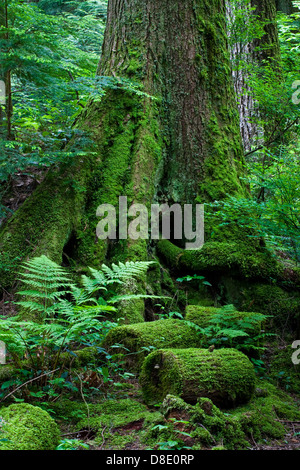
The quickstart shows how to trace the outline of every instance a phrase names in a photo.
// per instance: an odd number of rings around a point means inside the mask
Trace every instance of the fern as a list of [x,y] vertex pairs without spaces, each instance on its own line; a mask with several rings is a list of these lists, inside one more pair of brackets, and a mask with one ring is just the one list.
[[[115,304],[123,300],[152,297],[140,294],[118,295],[113,295],[108,288],[113,284],[117,285],[126,283],[129,279],[141,277],[145,274],[152,262],[132,262],[115,264],[110,267],[103,265],[100,270],[90,269],[92,277],[82,276],[82,286],[75,285],[66,270],[45,256],[41,256],[32,259],[23,264],[23,271],[19,278],[26,287],[18,292],[23,298],[16,304],[36,314],[36,319],[24,321],[19,317],[13,319],[0,317],[0,339],[5,343],[11,359],[18,369],[22,369],[23,360],[30,364],[34,379],[34,386],[40,385],[43,389],[37,393],[44,397],[45,384],[53,394],[56,388],[51,389],[51,383],[55,381],[55,376],[61,380],[65,366],[61,353],[67,353],[76,356],[76,351],[84,347],[96,347],[99,351],[103,360],[103,351],[107,362],[113,369],[116,365],[110,363],[112,356],[106,355],[102,345],[105,337],[110,329],[116,327],[117,323],[106,318],[110,314],[117,311]],[[101,296],[105,292],[106,299]]]
[[119,265],[113,264],[109,267],[103,263],[100,270],[89,268],[93,278],[86,276],[82,276],[82,282],[86,290],[91,293],[99,289],[106,291],[108,286],[112,284],[124,284],[126,280],[134,278],[140,278],[146,273],[148,269],[151,265],[155,264],[155,262],[138,261],[134,262],[133,261],[129,261],[125,263],[119,262]]
[[58,307],[60,298],[61,299],[73,288],[73,284],[65,270],[57,264],[44,255],[25,262],[22,266],[26,272],[23,272],[20,279],[22,283],[29,286],[29,289],[25,289],[18,292],[25,299],[14,303],[32,312],[36,313],[43,318],[54,315]]
[[216,347],[233,347],[245,351],[259,351],[263,350],[262,341],[268,336],[274,335],[263,332],[257,333],[257,324],[262,323],[266,320],[267,316],[259,313],[256,314],[252,313],[242,318],[238,318],[236,315],[236,308],[232,305],[225,305],[220,309],[220,313],[214,314],[213,317],[208,322],[207,327],[201,327],[191,322],[185,321],[188,325],[193,327],[199,333],[201,340],[201,347],[208,347],[212,345]]

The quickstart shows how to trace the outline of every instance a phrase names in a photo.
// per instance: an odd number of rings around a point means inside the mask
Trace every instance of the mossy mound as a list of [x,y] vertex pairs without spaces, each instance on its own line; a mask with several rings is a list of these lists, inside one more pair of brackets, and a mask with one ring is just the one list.
[[[110,351],[115,353],[118,352],[124,354],[127,368],[134,370],[139,370],[146,355],[150,353],[153,349],[164,348],[176,348],[180,349],[195,348],[199,346],[199,337],[195,329],[189,326],[182,320],[169,319],[165,320],[159,320],[151,322],[146,322],[129,325],[118,326],[109,332],[105,340],[105,347]],[[121,345],[117,348],[114,346]]]
[[300,307],[300,294],[295,285],[294,288],[285,290],[281,287],[275,284],[263,284],[255,283],[253,284],[241,284],[241,289],[237,291],[237,289],[231,289],[231,299],[238,305],[248,310],[251,305],[251,310],[255,310],[266,314],[272,316],[272,325],[281,330],[288,330],[287,325],[289,325],[291,330],[299,325]]
[[146,357],[142,366],[140,377],[140,382],[145,402],[149,405],[160,403],[169,393],[178,396],[188,403],[195,404],[200,397],[206,397],[211,399],[215,405],[225,408],[232,407],[250,400],[255,388],[255,373],[253,365],[244,354],[234,349],[221,349],[211,352],[206,349],[161,349],[153,352]]
[[75,423],[74,430],[80,434],[83,431],[88,430],[94,436],[91,443],[92,449],[97,449],[114,450],[131,448],[133,445],[139,449],[143,449],[148,445],[151,438],[151,430],[155,425],[164,425],[164,416],[158,411],[153,411],[148,409],[146,405],[135,399],[127,398],[122,399],[107,399],[100,403],[90,404],[87,412],[86,406],[78,403],[65,401],[54,405],[54,409],[57,414],[60,409],[60,414],[65,417],[65,410],[68,410],[69,419]]
[[40,408],[26,403],[13,404],[0,410],[0,426],[1,435],[0,450],[55,450],[60,440],[60,432],[58,426],[48,413]]
[[[172,267],[172,269],[179,272],[212,273],[224,274],[227,275],[229,271],[231,275],[239,278],[252,279],[280,279],[284,280],[286,276],[285,267],[266,250],[262,248],[253,249],[253,246],[244,242],[219,242],[209,241],[199,250],[185,250],[178,247],[173,244],[168,240],[160,240],[157,246],[159,256],[163,258],[167,265]],[[299,283],[299,274],[295,269],[294,276]]]
[[[223,450],[243,450],[248,449],[260,443],[265,445],[273,440],[284,439],[287,432],[284,425],[286,421],[299,419],[300,412],[296,402],[267,381],[259,380],[252,398],[249,403],[240,406],[232,410],[221,411],[209,398],[199,398],[195,405],[188,404],[182,399],[173,395],[167,395],[161,405],[160,410],[167,422],[177,422],[180,430],[188,432],[190,439],[190,444],[194,450],[201,449],[214,449],[221,446]],[[185,423],[184,430],[180,423]]]
[[195,305],[190,305],[186,307],[186,314],[185,319],[188,321],[193,323],[202,328],[207,327],[211,321],[214,317],[214,316],[222,314],[224,316],[224,320],[236,321],[238,323],[243,321],[244,327],[244,331],[254,334],[259,334],[261,330],[262,326],[262,315],[254,312],[241,312],[233,310],[225,310],[221,308],[210,307]]

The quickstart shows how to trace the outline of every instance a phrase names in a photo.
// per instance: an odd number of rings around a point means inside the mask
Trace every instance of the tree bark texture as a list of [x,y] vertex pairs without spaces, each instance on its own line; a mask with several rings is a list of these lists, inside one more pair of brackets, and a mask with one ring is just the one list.
[[[98,75],[111,77],[115,85],[109,86],[104,97],[91,100],[77,123],[78,128],[92,130],[97,147],[96,152],[77,160],[72,168],[62,168],[49,173],[45,180],[2,229],[0,249],[2,253],[2,286],[8,287],[15,261],[42,252],[59,261],[64,250],[83,266],[99,264],[116,244],[107,244],[96,239],[96,208],[106,202],[117,206],[119,195],[128,196],[128,203],[137,202],[149,205],[151,201],[189,203],[204,202],[222,198],[228,193],[244,193],[245,189],[239,179],[242,174],[243,155],[239,127],[239,121],[232,80],[225,24],[225,5],[223,0],[203,1],[187,0],[183,5],[181,1],[153,0],[144,3],[137,0],[109,0],[107,25]],[[125,240],[120,251],[125,259],[129,250],[132,258],[147,258],[147,244],[143,239],[136,243]],[[128,82],[140,85],[140,93],[135,93],[128,89]]]
[[157,253],[164,259],[193,272],[230,271],[233,264],[239,274],[256,272],[263,276],[271,270],[275,278],[273,262],[270,270],[265,254],[256,255],[260,248],[259,240],[246,238],[238,229],[235,233],[228,229],[220,232],[206,223],[206,243],[200,251],[184,253],[170,241],[160,243],[156,252],[152,243],[143,239],[98,240],[96,234],[97,219],[96,210],[102,204],[108,203],[118,208],[119,196],[128,196],[128,207],[133,203],[141,203],[149,207],[151,203],[203,203],[223,199],[228,195],[248,195],[241,178],[244,174],[243,165],[243,151],[239,125],[239,117],[233,83],[227,38],[225,0],[188,0],[184,2],[164,0],[110,0],[108,4],[108,18],[102,54],[97,73],[99,79],[108,84],[103,97],[92,98],[75,124],[79,129],[91,132],[95,145],[73,163],[49,170],[43,182],[1,229],[0,238],[0,283],[4,289],[10,289],[16,277],[19,262],[31,256],[44,254],[60,264],[63,260],[76,268],[76,272],[83,272],[90,266],[97,268],[104,262],[146,259]]
[[[268,65],[272,68],[279,70],[280,49],[277,24],[276,21],[276,8],[274,0],[261,0],[263,1],[252,0],[249,2],[244,0],[234,4],[228,0],[226,3],[227,11],[227,19],[229,26],[229,32],[231,60],[233,64],[233,75],[235,91],[238,98],[238,104],[240,119],[240,126],[244,150],[247,154],[255,147],[261,145],[261,129],[256,125],[259,110],[255,101],[251,84],[251,73],[247,68],[247,64],[254,67],[260,68],[263,73],[264,65]],[[263,28],[264,33],[262,37],[256,32],[257,37],[253,36],[253,22],[255,22]],[[244,25],[240,24],[241,20],[239,15],[244,9]],[[277,74],[279,79],[281,74]]]

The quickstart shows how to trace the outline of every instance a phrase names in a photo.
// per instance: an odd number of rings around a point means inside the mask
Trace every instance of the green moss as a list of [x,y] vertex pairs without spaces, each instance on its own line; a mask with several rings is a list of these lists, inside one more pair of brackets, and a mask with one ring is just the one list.
[[[266,381],[260,381],[257,385],[256,392],[252,400],[246,407],[244,406],[238,408],[232,412],[232,415],[238,419],[241,425],[243,432],[248,436],[257,440],[266,439],[282,439],[285,435],[285,430],[284,423],[279,420],[283,419],[292,420],[299,420],[300,414],[299,408],[292,398],[278,389],[272,384]],[[264,393],[260,392],[263,388]]]
[[[170,319],[165,320],[160,320],[152,322],[147,322],[130,325],[119,326],[111,330],[108,334],[105,341],[105,346],[109,351],[120,352],[124,354],[127,366],[131,369],[139,369],[145,356],[155,348],[186,348],[197,347],[199,344],[199,338],[194,328],[190,327],[180,320]],[[120,344],[124,347],[117,349],[113,345]]]
[[255,379],[254,367],[245,355],[233,349],[223,349],[211,351],[204,349],[161,349],[153,352],[147,356],[143,363],[140,375],[140,381],[145,402],[149,404],[160,403],[168,394],[177,395],[189,403],[195,403],[199,397],[207,397],[212,399],[215,404],[225,407],[229,407],[249,401],[254,391]]
[[270,377],[277,387],[288,393],[300,394],[300,367],[294,364],[293,365],[292,356],[296,350],[291,347],[293,343],[298,336],[294,333],[285,339],[285,345],[280,341],[268,344],[268,350],[270,355],[268,367]]
[[286,328],[287,318],[289,319],[289,323],[291,328],[295,327],[300,314],[300,297],[299,293],[296,289],[296,286],[284,289],[275,283],[270,283],[266,284],[258,283],[248,284],[241,282],[239,291],[228,290],[234,303],[242,308],[256,310],[272,316],[273,320],[272,323],[275,328],[278,329]]
[[[185,319],[190,322],[194,323],[198,326],[202,328],[209,326],[210,322],[215,315],[219,315],[223,312],[222,308],[217,308],[209,306],[191,305],[186,306],[186,312]],[[246,324],[249,319],[249,327],[245,326],[244,331],[248,331],[255,335],[261,332],[262,325],[260,320],[256,319],[258,313],[252,312],[248,312],[230,311],[230,318],[234,321],[245,321]],[[252,316],[254,321],[250,321]]]
[[249,444],[237,419],[228,415],[228,413],[224,413],[217,407],[213,403],[209,398],[199,398],[195,405],[190,405],[186,403],[181,399],[172,395],[168,395],[163,402],[161,409],[165,417],[168,421],[174,417],[179,420],[183,419],[187,424],[193,445],[193,449],[199,449],[216,447],[222,443],[222,449],[237,450],[246,448]]
[[126,449],[126,445],[136,441],[142,448],[147,442],[147,438],[153,425],[164,423],[164,418],[160,412],[150,410],[143,404],[136,400],[128,399],[117,400],[109,399],[99,404],[89,405],[89,415],[76,423],[76,430],[87,429],[92,429],[95,433],[94,444],[97,446],[105,444],[105,449],[108,450]]
[[209,242],[205,243],[201,249],[197,250],[184,250],[174,245],[169,240],[161,240],[158,244],[158,252],[172,269],[177,271],[193,273],[201,272],[202,274],[209,273],[229,273],[234,276],[251,279],[257,279],[284,278],[284,269],[266,250],[254,251],[251,245],[232,242],[231,243]]
[[1,408],[0,413],[2,428],[1,438],[4,439],[0,444],[0,450],[55,450],[59,442],[60,434],[58,426],[48,413],[40,408],[24,403],[20,404],[13,404],[6,408]]
[[284,425],[285,420],[298,421],[300,412],[296,402],[269,382],[259,380],[256,385],[256,389],[249,403],[238,407],[233,410],[222,411],[210,399],[205,397],[199,398],[195,405],[188,404],[180,398],[170,395],[166,396],[160,409],[168,422],[173,418],[187,422],[187,426],[193,441],[193,449],[202,449],[206,448],[213,449],[217,448],[221,445],[223,450],[245,450],[253,445],[253,439],[259,444],[265,445],[269,440],[285,438],[286,431]]

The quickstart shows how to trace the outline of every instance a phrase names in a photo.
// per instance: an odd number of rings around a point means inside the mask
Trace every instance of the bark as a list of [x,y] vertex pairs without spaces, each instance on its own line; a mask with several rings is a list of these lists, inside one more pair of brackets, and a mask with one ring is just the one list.
[[[235,90],[238,100],[241,132],[245,153],[250,152],[253,148],[262,144],[261,130],[257,125],[259,110],[255,101],[251,84],[251,75],[244,63],[253,64],[263,72],[266,65],[280,72],[280,48],[278,34],[276,19],[276,8],[274,0],[252,0],[249,2],[242,1],[236,4],[227,1],[227,19],[231,33],[230,36],[230,45],[231,59],[234,66],[233,74]],[[251,32],[253,21],[261,25],[265,33],[261,38],[259,34],[255,38]],[[244,25],[240,24],[236,25],[236,20],[237,10],[244,9]],[[271,134],[273,129],[271,124],[269,131]],[[278,73],[278,77],[280,80],[280,73]]]
[[[4,82],[5,86],[5,99],[6,103],[3,105],[0,104],[0,132],[3,137],[9,140],[12,138],[11,121],[13,109],[12,101],[11,80],[11,73],[9,69],[7,71],[0,63],[0,80]],[[6,32],[0,34],[0,39],[8,42],[9,38],[9,35],[7,30],[8,26],[8,20],[7,1],[5,0],[0,6],[0,27],[6,28]],[[6,119],[6,123],[4,123],[4,119]]]
[[[183,9],[181,1],[153,0],[149,2],[113,0],[108,3],[108,19],[98,75],[115,79],[114,86],[109,86],[103,99],[91,101],[76,124],[79,128],[92,130],[97,146],[96,153],[77,161],[72,169],[64,168],[55,173],[51,171],[39,188],[8,222],[2,230],[0,250],[3,256],[1,285],[8,288],[12,277],[11,269],[17,260],[42,251],[58,260],[64,252],[82,265],[99,265],[107,254],[142,259],[147,257],[147,243],[143,240],[107,244],[96,239],[96,209],[102,202],[117,205],[119,195],[128,196],[128,205],[133,202],[148,204],[153,201],[184,204],[209,201],[223,197],[228,193],[244,193],[245,189],[238,178],[242,175],[242,148],[228,52],[225,24],[225,6],[222,0],[212,2],[188,0]],[[140,84],[142,94],[132,93],[121,79]],[[81,188],[65,183],[69,178],[80,182]]]
[[[119,196],[127,196],[129,207],[134,201],[148,206],[155,202],[190,204],[209,202],[231,195],[247,195],[247,190],[241,180],[243,173],[243,151],[239,126],[239,118],[232,77],[227,39],[224,0],[186,0],[183,7],[182,1],[154,0],[143,2],[136,0],[109,0],[107,26],[97,78],[106,77],[106,94],[101,98],[92,98],[76,123],[77,128],[91,132],[95,143],[94,149],[71,164],[50,171],[45,179],[33,194],[7,222],[0,232],[0,250],[2,254],[0,280],[2,287],[11,289],[20,259],[44,253],[57,262],[69,262],[79,273],[92,266],[97,268],[103,262],[146,259],[156,253],[153,241],[120,239],[116,241],[99,240],[96,236],[97,208],[106,202],[118,208]],[[233,265],[238,275],[253,276],[274,273],[256,238],[248,238],[239,230],[224,229],[218,230],[206,222],[206,243],[200,252],[181,252],[171,241],[159,244],[158,253],[163,258],[193,272],[212,271],[228,272]]]
[[270,63],[275,67],[280,58],[280,48],[278,34],[278,30],[276,20],[276,5],[275,0],[265,0],[261,1],[257,0],[251,0],[252,5],[255,9],[254,13],[257,15],[261,22],[265,23],[264,30],[265,30],[265,34],[261,39],[254,41],[254,54],[257,49],[258,53],[254,55],[259,63],[263,63],[264,60]]
[[298,9],[297,8],[293,6],[293,1],[291,0],[276,0],[276,7],[278,11],[281,11],[289,15],[293,13],[298,11]]
[[[233,78],[235,91],[237,98],[240,120],[240,128],[244,151],[248,153],[251,149],[257,134],[257,130],[256,125],[253,119],[255,111],[255,103],[249,81],[249,75],[245,68],[244,63],[251,62],[252,58],[253,44],[252,39],[249,35],[249,24],[251,20],[251,13],[249,3],[241,2],[234,4],[228,0],[226,3],[227,12],[228,32],[230,44],[230,49],[231,61],[233,65]],[[237,19],[237,10],[244,8],[244,23],[243,27],[247,30],[240,31],[240,24],[236,25]]]

